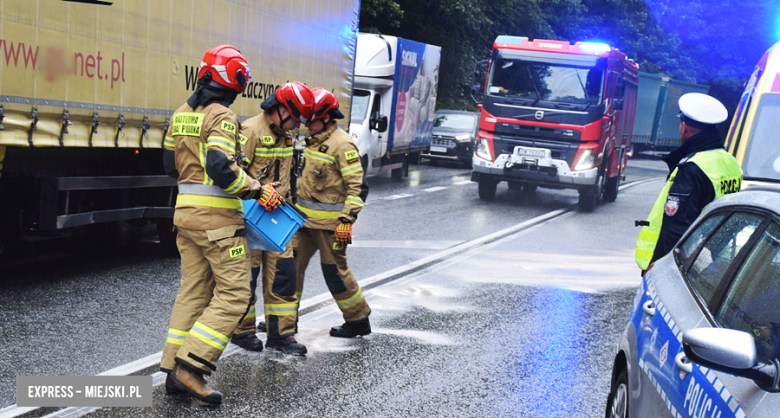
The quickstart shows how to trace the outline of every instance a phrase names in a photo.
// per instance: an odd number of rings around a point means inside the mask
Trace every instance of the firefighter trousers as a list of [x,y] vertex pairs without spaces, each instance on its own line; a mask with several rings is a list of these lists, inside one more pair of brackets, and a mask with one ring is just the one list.
[[292,242],[289,242],[284,252],[278,252],[250,250],[253,279],[252,284],[252,298],[250,311],[234,333],[238,335],[255,332],[255,305],[257,298],[254,289],[262,268],[262,282],[263,304],[268,338],[279,338],[294,335],[297,319],[297,299],[295,295],[296,283],[295,262],[293,256]]
[[216,369],[215,364],[227,345],[230,337],[249,310],[251,270],[248,244],[243,225],[230,225],[218,229],[205,231],[178,228],[177,244],[181,257],[182,278],[179,291],[174,304],[160,368],[164,371],[172,370],[176,362],[185,363],[207,374]]
[[369,306],[355,277],[347,264],[346,245],[341,246],[334,250],[334,231],[314,229],[303,227],[297,232],[293,239],[293,245],[295,249],[295,258],[297,274],[297,283],[296,290],[299,300],[303,290],[305,271],[312,256],[319,250],[320,255],[322,272],[327,286],[342,313],[345,321],[354,321],[362,319],[368,316],[370,312]]

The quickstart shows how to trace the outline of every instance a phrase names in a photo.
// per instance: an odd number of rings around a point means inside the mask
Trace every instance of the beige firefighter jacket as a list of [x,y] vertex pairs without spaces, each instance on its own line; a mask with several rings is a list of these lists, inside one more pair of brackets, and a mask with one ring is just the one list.
[[296,206],[309,217],[303,227],[315,229],[335,230],[342,219],[353,223],[364,205],[368,190],[356,145],[352,142],[347,133],[334,126],[309,138],[303,154],[302,164],[304,164],[301,176],[297,179]]
[[[165,149],[174,151],[176,168],[179,174],[178,181],[179,188],[174,217],[174,224],[180,227],[197,230],[211,230],[230,225],[243,225],[244,221],[241,198],[247,199],[255,197],[261,189],[260,183],[248,176],[237,162],[236,155],[241,153],[240,145],[236,141],[239,125],[236,115],[225,106],[215,103],[193,109],[186,103],[174,112],[164,143]],[[207,166],[210,173],[215,174],[215,179],[207,175]]]
[[294,162],[293,157],[293,146],[291,137],[274,124],[268,112],[264,112],[241,123],[241,132],[240,141],[245,154],[244,167],[251,178],[258,179],[264,185],[271,183],[280,183],[276,190],[283,196],[291,199],[290,180]]

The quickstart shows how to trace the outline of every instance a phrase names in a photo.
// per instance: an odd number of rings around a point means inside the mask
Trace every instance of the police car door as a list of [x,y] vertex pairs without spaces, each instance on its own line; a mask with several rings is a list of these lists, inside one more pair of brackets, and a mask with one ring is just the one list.
[[[672,329],[675,336],[669,340],[668,354],[670,385],[667,402],[672,416],[679,418],[712,418],[745,417],[746,390],[755,386],[752,381],[717,372],[689,361],[682,350],[682,333],[697,327],[728,326],[739,313],[728,305],[722,305],[724,289],[728,289],[733,273],[732,265],[742,263],[754,241],[753,236],[766,226],[764,215],[746,212],[714,213],[701,223],[696,228],[674,251],[683,277],[683,285],[687,285],[688,289],[681,288],[679,302],[667,307],[675,317],[664,315],[664,319]],[[728,318],[727,324],[721,321]]]

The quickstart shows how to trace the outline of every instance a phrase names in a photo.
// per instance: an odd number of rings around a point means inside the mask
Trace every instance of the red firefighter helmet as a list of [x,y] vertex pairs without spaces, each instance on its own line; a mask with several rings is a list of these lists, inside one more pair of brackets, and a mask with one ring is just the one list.
[[[278,104],[283,105],[289,112],[291,117],[305,124],[312,118],[313,110],[314,98],[310,89],[302,83],[298,82],[287,82],[276,89],[275,93],[267,98],[261,105],[262,110],[268,110]],[[284,125],[286,119],[280,123]]]
[[329,91],[323,88],[318,88],[311,89],[314,96],[314,112],[312,120],[321,119],[327,114],[331,113],[333,119],[341,119],[345,117],[339,109],[339,103],[337,98]]
[[211,80],[219,85],[236,91],[240,93],[242,92],[251,79],[251,75],[248,63],[239,50],[230,45],[221,45],[207,51],[200,65],[197,77],[199,81],[207,74],[210,74]]

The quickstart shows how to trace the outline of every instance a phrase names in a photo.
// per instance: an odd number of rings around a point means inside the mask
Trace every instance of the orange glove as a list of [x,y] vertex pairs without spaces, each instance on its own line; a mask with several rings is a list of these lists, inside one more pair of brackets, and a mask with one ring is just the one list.
[[352,224],[343,222],[338,225],[335,234],[335,241],[340,244],[352,244]]
[[270,212],[276,209],[285,203],[282,197],[275,189],[273,184],[270,184],[262,186],[262,192],[261,197],[257,200],[260,205],[264,207],[266,211]]

